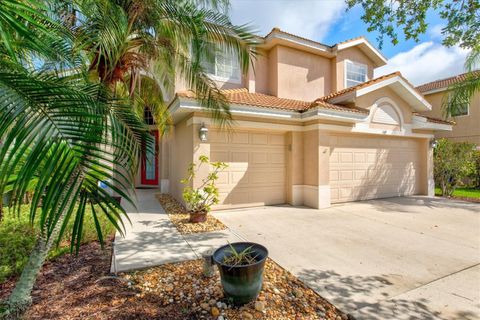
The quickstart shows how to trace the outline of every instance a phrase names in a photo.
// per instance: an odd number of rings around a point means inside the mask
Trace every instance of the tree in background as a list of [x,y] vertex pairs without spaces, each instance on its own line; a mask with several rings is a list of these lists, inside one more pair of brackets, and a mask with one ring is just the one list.
[[442,194],[444,196],[452,196],[455,189],[464,179],[475,173],[476,169],[476,157],[478,152],[475,148],[474,144],[466,143],[456,143],[446,139],[439,139],[434,150],[434,176],[436,184],[441,188]]
[[22,273],[5,305],[4,316],[19,319],[31,302],[31,289],[50,249],[58,242],[70,222],[74,220],[71,243],[72,251],[78,251],[86,208],[91,208],[100,241],[103,236],[96,217],[102,213],[118,230],[123,231],[122,216],[126,216],[124,209],[108,192],[98,186],[101,180],[127,201],[133,201],[127,191],[132,188],[142,144],[149,138],[148,129],[143,122],[143,107],[150,106],[160,124],[167,113],[163,102],[177,77],[184,80],[188,88],[194,90],[201,105],[213,114],[214,119],[222,122],[230,119],[229,107],[216,84],[207,77],[201,62],[212,58],[211,44],[230,50],[237,55],[243,70],[247,70],[253,53],[253,37],[246,26],[237,27],[232,25],[224,11],[228,4],[227,0],[70,0],[66,1],[2,0],[0,4],[0,154],[0,195],[10,191],[13,201],[9,204],[20,213],[21,200],[27,191],[33,191],[30,220],[38,224],[40,232],[37,242]]
[[381,48],[385,37],[389,38],[394,45],[398,44],[400,36],[398,30],[402,32],[406,40],[412,39],[418,41],[420,35],[426,32],[428,26],[426,19],[428,10],[437,12],[441,18],[445,20],[446,24],[442,31],[444,45],[448,47],[458,45],[463,48],[471,50],[464,65],[467,73],[466,80],[452,86],[449,94],[443,102],[444,116],[448,117],[458,112],[460,108],[466,101],[470,101],[474,94],[480,91],[480,72],[473,72],[480,67],[480,0],[457,0],[453,1],[441,0],[417,0],[413,1],[395,0],[390,1],[378,0],[346,0],[349,9],[359,4],[363,9],[364,13],[361,18],[368,26],[368,32],[377,31],[378,35],[377,40]]

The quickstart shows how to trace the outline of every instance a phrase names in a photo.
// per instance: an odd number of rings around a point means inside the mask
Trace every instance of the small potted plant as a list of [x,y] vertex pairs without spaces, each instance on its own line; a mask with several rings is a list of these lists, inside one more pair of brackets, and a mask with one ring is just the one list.
[[[210,162],[209,158],[205,156],[199,156],[199,167],[195,163],[191,163],[188,168],[188,176],[180,182],[186,185],[183,191],[183,199],[184,199],[190,214],[190,222],[194,223],[205,222],[207,218],[207,214],[211,211],[211,206],[217,204],[219,201],[219,196],[218,189],[215,184],[218,179],[218,173],[219,173],[229,166],[225,163],[221,162]],[[203,179],[200,186],[196,188],[192,187],[194,179],[201,165],[207,165],[213,169],[209,173],[205,179]]]
[[217,249],[213,254],[212,259],[217,266],[220,272],[222,286],[226,297],[232,301],[236,305],[241,305],[247,303],[256,299],[262,287],[263,281],[263,275],[266,258],[268,257],[268,250],[263,246],[259,244],[248,242],[239,242],[225,245]]

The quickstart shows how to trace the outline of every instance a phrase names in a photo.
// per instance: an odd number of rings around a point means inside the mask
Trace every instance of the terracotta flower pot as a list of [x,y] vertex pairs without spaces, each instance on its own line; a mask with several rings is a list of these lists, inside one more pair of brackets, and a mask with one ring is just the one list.
[[190,212],[190,220],[188,220],[192,223],[198,223],[205,222],[207,219],[207,212],[205,211],[198,211],[194,212]]

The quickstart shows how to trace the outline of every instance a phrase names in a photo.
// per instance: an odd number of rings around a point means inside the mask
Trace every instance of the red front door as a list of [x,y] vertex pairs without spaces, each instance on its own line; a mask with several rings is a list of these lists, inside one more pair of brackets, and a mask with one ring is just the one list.
[[159,173],[158,166],[159,140],[158,131],[155,130],[150,133],[154,139],[148,141],[144,147],[142,152],[141,167],[141,184],[146,185],[158,185],[158,177]]

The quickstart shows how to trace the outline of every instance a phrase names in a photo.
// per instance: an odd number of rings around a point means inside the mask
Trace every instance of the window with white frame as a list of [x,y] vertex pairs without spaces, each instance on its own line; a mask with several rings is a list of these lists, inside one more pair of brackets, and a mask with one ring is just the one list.
[[351,87],[362,83],[368,80],[367,77],[367,65],[350,61],[345,61],[346,65],[346,70],[345,74],[346,78],[346,88]]
[[239,82],[241,79],[241,75],[239,63],[238,58],[236,54],[230,50],[223,48],[225,49],[219,49],[213,50],[213,59],[206,60],[202,62],[202,65],[205,70],[213,79],[221,81]]

